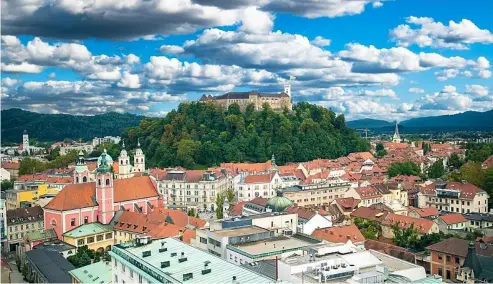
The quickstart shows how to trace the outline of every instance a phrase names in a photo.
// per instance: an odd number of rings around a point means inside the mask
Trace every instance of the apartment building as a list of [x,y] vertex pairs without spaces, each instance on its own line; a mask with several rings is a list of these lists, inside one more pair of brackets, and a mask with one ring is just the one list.
[[384,199],[382,195],[375,187],[371,186],[366,186],[368,187],[364,187],[352,188],[346,191],[343,197],[348,198],[352,198],[360,200],[359,206],[363,206],[368,207],[374,204],[383,203]]
[[28,232],[42,230],[44,225],[43,209],[38,206],[34,207],[24,208],[19,208],[11,210],[7,210],[6,214],[7,218],[7,230],[6,230],[8,246],[6,249],[8,251],[15,251],[17,246],[19,246],[24,240],[24,238]]
[[306,184],[285,188],[282,190],[283,196],[295,203],[299,206],[313,206],[311,207],[317,206],[328,205],[334,200],[338,198],[343,198],[345,193],[350,187],[350,183],[346,181],[341,180],[339,181],[329,181],[320,183],[312,184]]
[[6,191],[6,204],[8,210],[23,207],[23,205],[27,205],[29,207],[33,203],[45,197],[52,197],[56,195],[60,190],[56,188],[49,188],[47,184],[41,184],[31,189],[22,190],[12,189]]
[[165,201],[168,206],[176,206],[177,208],[192,209],[196,211],[215,211],[216,207],[216,200],[217,196],[228,190],[229,186],[227,175],[219,171],[189,170],[186,171],[174,170],[166,172],[162,179],[158,181],[159,186],[158,189],[161,195],[166,196]]
[[418,193],[418,208],[432,207],[441,210],[458,213],[488,213],[488,202],[489,196],[486,192],[475,185],[463,182],[451,182],[437,181],[423,188],[420,193]]
[[270,198],[276,196],[276,192],[283,187],[283,181],[277,172],[268,172],[270,173],[256,174],[252,174],[244,175],[240,176],[239,181],[234,183],[234,191],[239,201],[247,201],[257,197]]
[[431,274],[440,276],[446,280],[455,280],[460,269],[464,264],[465,259],[468,253],[468,241],[466,240],[454,238],[450,238],[437,243],[433,244],[425,248],[431,252]]

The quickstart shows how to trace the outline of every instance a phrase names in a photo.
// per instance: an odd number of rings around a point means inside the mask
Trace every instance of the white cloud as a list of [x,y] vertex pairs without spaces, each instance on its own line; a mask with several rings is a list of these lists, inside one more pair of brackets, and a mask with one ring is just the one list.
[[448,85],[444,86],[444,87],[442,91],[444,93],[452,93],[456,92],[456,87],[452,85]]
[[478,73],[478,77],[485,79],[488,79],[492,77],[492,72],[489,70],[480,70]]
[[331,40],[320,36],[316,36],[314,40],[311,41],[311,45],[312,44],[316,46],[323,47],[329,46],[331,44]]
[[48,77],[48,78],[52,79],[56,77],[56,73],[54,72],[53,72],[49,74]]
[[370,1],[363,0],[361,1],[333,0],[307,0],[303,1],[293,0],[269,0],[266,5],[263,5],[262,9],[270,11],[279,12],[290,13],[309,18],[328,17],[333,18],[348,15],[354,15],[362,13],[365,7]]
[[102,80],[115,81],[120,80],[121,76],[120,72],[120,68],[115,68],[112,70],[108,70],[100,71],[92,73],[87,76],[89,79],[98,80]]
[[160,51],[163,53],[168,54],[179,54],[184,52],[184,48],[180,46],[174,45],[163,45],[160,47]]
[[470,94],[477,97],[483,97],[488,95],[489,94],[489,90],[488,87],[480,85],[466,85],[466,93]]
[[[390,31],[390,36],[392,40],[396,41],[398,45],[406,47],[413,44],[416,44],[421,47],[433,47],[457,49],[468,49],[471,44],[478,43],[488,44],[493,42],[493,35],[489,30],[479,28],[471,21],[467,19],[463,19],[459,22],[450,21],[448,26],[440,22],[436,22],[431,18],[410,16],[406,20],[407,24],[401,25]],[[410,26],[418,26],[415,30]]]
[[2,84],[8,87],[11,87],[17,84],[18,82],[19,84],[19,80],[8,78],[10,77],[7,77],[2,79]]
[[437,78],[440,81],[444,81],[450,78],[454,78],[459,74],[459,70],[457,69],[443,69],[443,70],[435,72],[434,74]]
[[126,88],[137,89],[141,87],[139,76],[135,74],[130,74],[129,72],[125,71],[122,76],[120,81],[117,84],[118,87]]
[[131,53],[131,54],[126,55],[125,57],[128,64],[136,64],[140,63],[140,58],[137,56]]
[[410,88],[407,90],[411,93],[416,93],[416,94],[420,93],[424,93],[424,89],[420,88],[412,87],[414,88]]
[[38,73],[42,72],[43,68],[40,66],[34,64],[30,64],[25,62],[23,62],[19,64],[9,64],[1,63],[1,69],[3,72],[20,73]]
[[383,3],[379,1],[376,1],[372,3],[372,7],[375,8],[379,8],[383,6]]
[[242,23],[238,30],[252,34],[264,34],[269,33],[272,29],[274,25],[274,16],[269,13],[257,10],[257,7],[250,7],[243,10],[242,20],[241,18]]

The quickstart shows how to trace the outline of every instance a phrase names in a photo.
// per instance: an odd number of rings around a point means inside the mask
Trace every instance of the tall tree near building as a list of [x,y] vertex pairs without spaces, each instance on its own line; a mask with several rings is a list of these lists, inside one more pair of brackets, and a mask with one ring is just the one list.
[[440,159],[435,162],[432,165],[428,170],[428,177],[431,178],[440,178],[444,175],[445,171],[443,164],[443,159]]

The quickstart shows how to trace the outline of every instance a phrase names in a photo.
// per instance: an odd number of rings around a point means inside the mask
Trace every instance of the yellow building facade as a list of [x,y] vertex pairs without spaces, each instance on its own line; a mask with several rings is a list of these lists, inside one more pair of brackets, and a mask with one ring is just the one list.
[[56,195],[60,191],[56,188],[49,188],[47,184],[41,184],[43,185],[38,185],[37,189],[27,190],[8,190],[6,193],[6,206],[7,210],[13,209],[21,207],[21,202],[31,203],[37,200],[42,196],[47,195]]
[[89,249],[99,252],[109,251],[114,243],[114,233],[110,225],[106,225],[99,223],[89,223],[77,227],[63,234],[63,241],[74,246],[79,247],[87,245]]

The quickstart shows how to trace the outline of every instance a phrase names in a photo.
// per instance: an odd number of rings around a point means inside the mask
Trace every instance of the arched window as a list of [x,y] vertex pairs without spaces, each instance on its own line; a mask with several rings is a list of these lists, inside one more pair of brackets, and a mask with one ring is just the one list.
[[84,183],[87,182],[87,177],[84,176],[82,179],[82,180]]
[[56,220],[55,219],[51,219],[50,223],[51,227],[56,227],[57,225]]
[[106,185],[110,185],[110,179],[106,179]]
[[128,160],[126,160],[126,165],[128,165]]
[[79,177],[76,177],[76,183],[79,183]]
[[101,179],[98,179],[98,185],[101,186]]
[[122,161],[121,159],[120,164],[123,165],[123,160]]
[[141,157],[141,163],[145,162],[144,161],[143,157],[142,159]]

